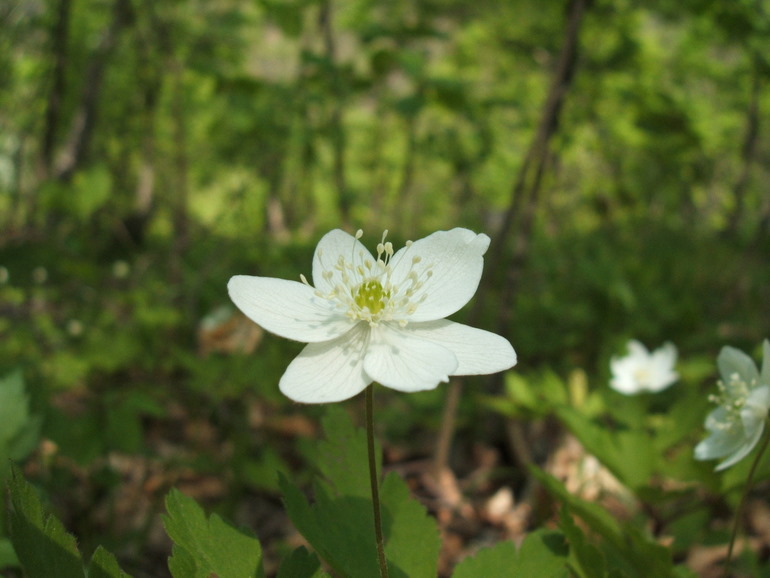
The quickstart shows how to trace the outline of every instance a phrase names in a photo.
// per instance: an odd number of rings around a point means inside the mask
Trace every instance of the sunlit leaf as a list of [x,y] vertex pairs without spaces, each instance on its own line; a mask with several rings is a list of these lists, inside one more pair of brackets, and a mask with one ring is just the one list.
[[169,568],[175,578],[209,578],[212,574],[222,578],[258,578],[263,576],[261,545],[257,539],[238,530],[224,522],[218,515],[214,514],[207,518],[203,509],[192,499],[173,488],[166,498],[166,506],[168,514],[164,517],[164,525],[168,534],[174,542],[173,554],[169,562]]
[[[105,578],[126,578],[130,576],[121,570],[114,556],[101,547],[97,549],[91,560],[86,574],[74,537],[66,531],[61,523],[55,516],[45,514],[35,490],[24,478],[18,470],[14,468],[9,485],[11,505],[10,512],[10,529],[11,541],[25,574],[29,578]],[[7,556],[8,552],[3,552],[3,558]]]
[[[348,416],[340,409],[330,408],[324,423],[327,439],[320,445],[318,467],[323,473],[326,480],[316,480],[314,487],[314,504],[310,504],[302,492],[284,476],[280,474],[280,483],[288,514],[295,526],[322,558],[339,574],[345,576],[375,576],[379,573],[375,543],[365,431],[353,428]],[[395,474],[390,474],[381,485],[380,493],[386,556],[392,576],[435,576],[440,542],[435,521],[427,515],[425,508],[410,496],[408,486]]]
[[491,547],[483,549],[474,556],[464,559],[456,568],[452,578],[510,578],[536,576],[544,578],[565,578],[570,575],[566,565],[568,550],[563,534],[550,530],[538,530],[528,535],[518,550],[512,542],[501,542]]

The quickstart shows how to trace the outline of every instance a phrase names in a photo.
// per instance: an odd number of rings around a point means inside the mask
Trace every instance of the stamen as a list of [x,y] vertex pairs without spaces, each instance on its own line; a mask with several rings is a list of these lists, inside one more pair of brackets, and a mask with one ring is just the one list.
[[[389,231],[385,230],[376,248],[376,256],[374,260],[354,242],[350,256],[339,255],[331,267],[327,267],[321,258],[324,254],[320,250],[316,253],[320,260],[322,278],[333,288],[327,295],[316,289],[315,295],[333,302],[335,307],[341,309],[348,318],[354,321],[363,321],[374,327],[380,323],[396,320],[401,328],[408,324],[408,317],[429,297],[422,290],[426,281],[433,275],[432,266],[422,265],[423,259],[418,255],[410,255],[410,265],[399,283],[394,283],[393,274],[409,251],[400,251],[399,262],[392,262],[395,253],[392,242],[386,240]],[[363,231],[359,228],[353,237],[357,241],[363,237]],[[307,279],[301,274],[302,283],[309,286]],[[406,248],[411,249],[413,241],[406,241]]]

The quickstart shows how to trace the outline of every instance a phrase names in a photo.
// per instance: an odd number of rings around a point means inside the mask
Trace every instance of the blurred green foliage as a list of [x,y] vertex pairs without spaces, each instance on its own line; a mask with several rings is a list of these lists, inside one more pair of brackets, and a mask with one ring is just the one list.
[[[55,447],[36,456],[48,489],[70,492],[75,476],[69,461],[88,470],[95,495],[111,495],[122,482],[107,458],[118,453],[161,459],[226,479],[233,492],[279,491],[278,472],[310,478],[306,449],[248,413],[254,399],[269,417],[297,413],[275,385],[299,345],[265,336],[251,353],[230,342],[204,353],[200,333],[205,320],[227,303],[226,282],[233,273],[293,278],[310,274],[313,245],[329,227],[364,228],[370,243],[387,227],[396,244],[439,228],[466,226],[492,235],[490,285],[481,286],[479,306],[456,316],[495,331],[503,308],[514,308],[507,335],[519,354],[521,373],[506,376],[503,391],[478,387],[462,400],[461,430],[487,436],[477,417],[491,408],[508,418],[536,420],[555,415],[643,499],[657,504],[654,480],[665,462],[676,480],[699,475],[732,505],[748,466],[742,463],[718,478],[691,460],[686,445],[697,428],[706,385],[715,373],[710,361],[723,344],[753,348],[770,328],[768,247],[770,222],[767,103],[769,10],[764,2],[594,0],[585,14],[571,87],[551,140],[525,261],[515,260],[521,226],[510,239],[496,236],[506,217],[520,223],[528,201],[510,195],[539,123],[564,39],[568,2],[416,1],[322,0],[141,3],[133,0],[11,2],[0,10],[0,376],[0,410],[11,414],[0,434],[9,456],[22,461],[41,437]],[[665,394],[672,413],[628,407],[605,391],[608,359],[631,337],[650,343],[673,341],[688,364],[679,369],[691,392]],[[443,389],[409,396],[384,394],[379,416],[390,439],[428,453],[440,420]],[[153,428],[183,430],[186,422],[213,426],[213,440],[199,440],[191,452],[162,453]],[[707,505],[666,522],[681,549],[699,539]],[[521,281],[513,303],[503,302],[508,267],[520,267]],[[84,520],[79,536],[89,550],[102,536]],[[631,464],[620,459],[631,447],[644,458]],[[293,554],[297,567],[313,567],[313,560]],[[301,408],[303,414],[318,418],[317,408]]]

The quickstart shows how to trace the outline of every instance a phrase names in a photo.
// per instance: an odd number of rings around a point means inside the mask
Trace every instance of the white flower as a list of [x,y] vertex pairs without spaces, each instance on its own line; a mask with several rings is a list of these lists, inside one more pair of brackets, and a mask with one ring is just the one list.
[[490,238],[460,227],[449,231],[439,231],[394,252],[386,231],[377,247],[376,259],[360,242],[361,230],[354,237],[338,229],[328,233],[318,242],[313,261],[313,288],[302,275],[302,282],[240,275],[230,278],[228,289],[231,299],[247,316],[267,330],[280,336],[308,344],[287,368],[279,383],[280,391],[293,400],[308,403],[336,402],[353,397],[373,382],[398,390],[409,392],[432,389],[452,375],[486,374],[505,370],[516,364],[517,357],[510,343],[499,335],[443,319],[464,306],[476,292],[483,268],[483,255],[489,246]]
[[668,387],[678,379],[678,375],[674,368],[677,357],[677,350],[673,344],[667,343],[650,354],[643,344],[635,340],[630,340],[627,346],[629,354],[621,358],[612,358],[610,363],[612,375],[610,384],[612,388],[621,393],[628,395],[635,394],[646,391],[651,392],[658,392]]
[[718,382],[719,394],[710,398],[720,405],[707,416],[704,426],[711,434],[696,446],[694,451],[696,460],[705,460],[727,458],[714,468],[718,471],[728,468],[749,454],[762,436],[770,407],[770,342],[766,339],[763,344],[763,362],[761,375],[752,359],[740,350],[727,346],[722,349],[717,360],[720,373],[722,379]]

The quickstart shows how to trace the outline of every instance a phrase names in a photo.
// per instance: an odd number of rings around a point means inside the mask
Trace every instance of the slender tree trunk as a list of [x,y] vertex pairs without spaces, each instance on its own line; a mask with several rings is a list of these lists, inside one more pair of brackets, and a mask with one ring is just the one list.
[[746,115],[746,127],[741,156],[742,168],[733,189],[734,205],[729,217],[725,232],[730,236],[735,236],[738,232],[745,212],[746,202],[746,195],[750,181],[751,171],[756,158],[759,140],[760,114],[759,110],[762,90],[762,71],[763,63],[759,54],[753,53],[752,58],[752,85]]
[[93,133],[97,123],[99,108],[99,99],[106,70],[123,29],[129,24],[133,16],[130,0],[114,0],[111,24],[105,32],[87,70],[84,82],[80,105],[74,117],[63,149],[58,156],[53,176],[58,180],[69,181],[76,170],[82,166],[87,159]]
[[[501,287],[498,331],[503,335],[508,335],[522,272],[529,256],[533,228],[543,177],[550,155],[549,148],[551,139],[558,128],[565,97],[572,83],[576,69],[581,27],[584,15],[592,0],[569,0],[567,7],[567,20],[562,48],[539,123],[519,174],[512,189],[511,199],[501,227],[495,236],[493,249],[486,267],[488,281],[481,286],[471,313],[472,323],[480,317],[485,295],[495,286]],[[434,462],[435,471],[438,475],[447,468],[457,409],[463,380],[455,378],[449,385]],[[502,378],[500,373],[491,377],[497,384]],[[517,234],[514,240],[509,239],[515,227]],[[513,252],[511,257],[507,247],[513,243]],[[503,278],[496,273],[503,272]]]
[[71,0],[59,0],[51,33],[51,51],[54,63],[50,90],[47,101],[41,148],[42,165],[41,169],[41,180],[45,180],[52,174],[57,133],[60,123],[62,102],[66,91],[66,71],[69,54],[69,26],[71,10]]
[[173,183],[172,214],[173,238],[171,252],[171,271],[172,281],[181,291],[183,286],[183,264],[184,256],[189,246],[188,187],[189,157],[187,146],[187,122],[184,99],[185,91],[182,65],[178,62],[173,62],[173,99],[172,110],[175,147],[173,155],[174,174],[172,179]]
[[332,101],[329,121],[331,133],[333,152],[333,177],[338,196],[338,208],[343,225],[349,223],[352,200],[346,177],[346,137],[343,118],[344,90],[339,72],[337,68],[337,47],[333,29],[332,18],[331,0],[321,0],[318,24],[323,37],[325,55],[330,65]]

